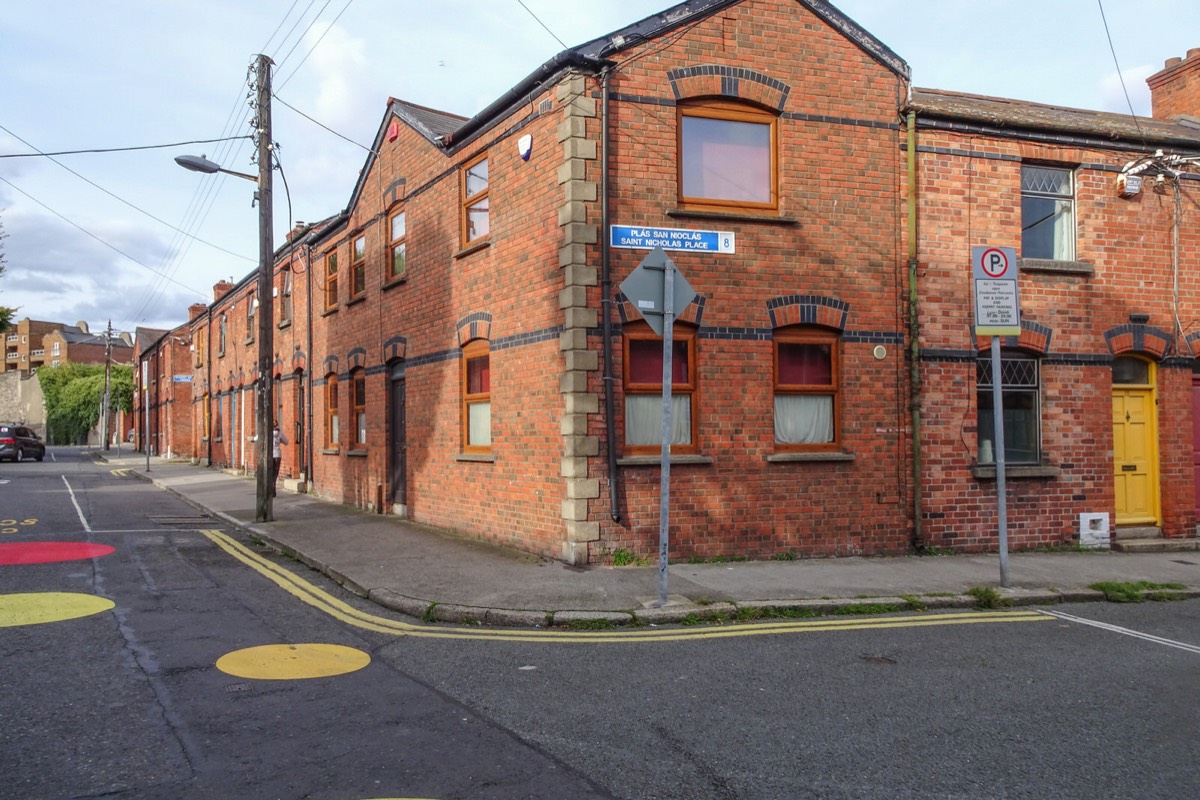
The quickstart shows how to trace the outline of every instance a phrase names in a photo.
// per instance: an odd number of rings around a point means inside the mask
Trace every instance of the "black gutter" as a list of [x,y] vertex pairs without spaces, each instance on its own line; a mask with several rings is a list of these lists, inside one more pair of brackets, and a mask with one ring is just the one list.
[[604,392],[607,442],[608,480],[610,503],[610,517],[614,522],[621,523],[619,495],[620,483],[616,452],[613,346],[612,311],[611,251],[609,238],[610,214],[609,152],[610,148],[609,122],[610,108],[610,84],[611,70],[606,69],[602,74],[601,131],[601,277],[602,297],[601,301],[604,368]]

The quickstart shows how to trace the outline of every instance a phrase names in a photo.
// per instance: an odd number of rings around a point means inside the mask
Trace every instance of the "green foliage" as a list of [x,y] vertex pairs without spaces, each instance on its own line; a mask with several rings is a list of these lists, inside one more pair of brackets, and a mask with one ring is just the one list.
[[[45,399],[47,439],[53,444],[72,444],[85,442],[88,432],[98,424],[104,390],[104,366],[98,365],[67,364],[62,366],[38,368],[38,376]],[[131,367],[115,365],[110,368],[110,389],[113,409],[132,411],[133,379]]]
[[1102,592],[1108,601],[1117,603],[1142,602],[1147,599],[1159,601],[1181,599],[1185,596],[1179,592],[1187,588],[1183,585],[1175,583],[1156,583],[1144,580],[1135,582],[1122,582],[1108,581],[1091,584],[1090,588]]
[[982,609],[994,609],[1010,607],[1014,604],[1011,599],[1003,596],[995,589],[991,587],[972,587],[966,591],[966,594],[975,598],[976,602],[976,607]]

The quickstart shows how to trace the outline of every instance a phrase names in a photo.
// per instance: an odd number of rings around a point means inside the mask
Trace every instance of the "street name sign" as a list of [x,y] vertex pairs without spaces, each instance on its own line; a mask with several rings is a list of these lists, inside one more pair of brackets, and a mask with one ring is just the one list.
[[644,226],[622,226],[612,225],[610,229],[610,246],[615,248],[642,249],[652,250],[656,248],[667,250],[720,253],[730,254],[735,252],[735,235],[731,232],[648,227]]

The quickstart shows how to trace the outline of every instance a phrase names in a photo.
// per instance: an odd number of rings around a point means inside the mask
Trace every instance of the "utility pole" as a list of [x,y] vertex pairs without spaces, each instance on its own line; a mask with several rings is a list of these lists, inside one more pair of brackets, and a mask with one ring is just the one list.
[[272,164],[273,152],[271,109],[271,58],[261,54],[256,57],[256,104],[255,135],[257,139],[259,225],[260,242],[257,293],[259,303],[258,324],[258,359],[259,387],[256,420],[257,445],[256,486],[256,522],[273,521],[273,435],[272,428],[273,400],[273,280],[274,253],[273,240]]
[[111,347],[112,331],[111,320],[109,318],[105,336],[105,377],[104,392],[102,404],[101,429],[104,451],[110,450],[110,444],[109,417],[111,404],[110,395],[111,369]]

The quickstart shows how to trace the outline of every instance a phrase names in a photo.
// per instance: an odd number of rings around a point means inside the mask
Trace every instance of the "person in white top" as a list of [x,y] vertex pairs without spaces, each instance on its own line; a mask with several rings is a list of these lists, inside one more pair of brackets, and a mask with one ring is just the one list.
[[279,472],[281,460],[281,445],[289,444],[289,441],[280,429],[277,421],[273,424],[272,437],[272,497],[276,493],[275,486]]

